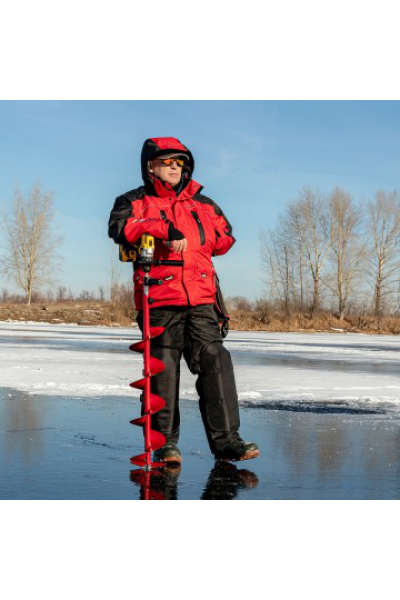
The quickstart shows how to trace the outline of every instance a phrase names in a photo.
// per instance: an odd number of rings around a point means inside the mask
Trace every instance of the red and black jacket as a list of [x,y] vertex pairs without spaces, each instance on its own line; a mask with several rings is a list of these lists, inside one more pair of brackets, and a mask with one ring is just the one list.
[[[117,197],[109,219],[109,236],[118,244],[133,244],[139,241],[142,234],[147,233],[155,238],[155,259],[184,259],[184,267],[154,266],[151,272],[152,278],[164,280],[162,285],[151,287],[152,307],[169,306],[194,306],[202,304],[214,304],[216,295],[215,272],[212,263],[212,256],[225,254],[235,242],[230,224],[217,204],[201,193],[202,186],[191,178],[194,167],[194,162],[191,152],[175,138],[151,138],[144,143],[141,158],[142,174],[145,185]],[[169,184],[149,175],[148,170],[148,161],[167,151],[181,151],[189,156],[189,166],[183,173],[180,184],[173,189]],[[168,248],[163,242],[169,239],[168,234],[170,222],[177,229],[182,232],[188,241],[188,247],[182,256]],[[142,310],[143,271],[139,268],[134,271],[135,303],[137,310]]]

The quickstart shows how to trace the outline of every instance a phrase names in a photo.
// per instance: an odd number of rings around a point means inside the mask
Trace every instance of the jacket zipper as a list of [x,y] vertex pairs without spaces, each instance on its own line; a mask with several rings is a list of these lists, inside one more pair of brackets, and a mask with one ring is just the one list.
[[192,209],[191,213],[195,220],[197,224],[199,229],[200,239],[200,244],[203,245],[205,244],[205,234],[203,226],[197,212],[193,210]]
[[[182,285],[185,291],[187,297],[187,301],[189,306],[191,305],[190,303],[189,294],[186,285],[184,281],[184,266],[180,267],[182,270]],[[172,210],[174,218],[175,223],[177,223],[175,209],[175,202],[172,206]]]

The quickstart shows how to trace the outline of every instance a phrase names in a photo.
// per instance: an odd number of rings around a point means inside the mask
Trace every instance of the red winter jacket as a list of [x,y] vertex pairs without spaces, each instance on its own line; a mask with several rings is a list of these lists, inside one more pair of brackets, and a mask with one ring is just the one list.
[[[109,235],[117,244],[126,243],[134,244],[139,241],[142,234],[147,233],[155,237],[155,259],[184,260],[184,267],[165,266],[151,267],[151,277],[164,280],[162,285],[154,285],[149,289],[153,307],[168,306],[194,306],[202,304],[214,304],[216,289],[214,281],[214,271],[211,256],[225,254],[235,242],[230,224],[219,207],[212,200],[201,194],[202,186],[190,178],[194,168],[194,161],[191,152],[175,138],[155,138],[147,140],[144,144],[141,158],[142,174],[145,185],[117,197],[110,215],[109,226]],[[174,189],[167,183],[150,176],[148,172],[148,161],[167,151],[181,151],[189,156],[189,168],[183,174],[180,184]],[[175,228],[182,232],[188,241],[187,249],[181,255],[169,249],[162,241],[169,239],[168,235],[169,225],[171,221]],[[142,310],[143,274],[141,267],[134,270],[135,301],[136,309]]]

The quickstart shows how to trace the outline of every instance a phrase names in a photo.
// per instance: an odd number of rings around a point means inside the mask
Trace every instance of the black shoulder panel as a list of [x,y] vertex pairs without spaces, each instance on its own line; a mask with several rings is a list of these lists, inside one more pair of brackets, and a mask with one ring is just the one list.
[[133,211],[132,202],[140,199],[145,195],[144,186],[138,188],[127,192],[117,197],[112,208],[108,224],[108,235],[118,244],[126,242],[123,232],[127,219],[133,215]]
[[200,202],[204,204],[208,204],[212,206],[215,212],[218,216],[222,216],[225,220],[227,225],[227,231],[228,235],[232,235],[232,227],[225,215],[219,206],[211,199],[204,195],[200,193],[198,193],[193,196],[193,200]]
[[131,202],[140,199],[142,199],[145,194],[145,186],[140,186],[140,187],[127,192],[118,197],[120,197],[125,198]]

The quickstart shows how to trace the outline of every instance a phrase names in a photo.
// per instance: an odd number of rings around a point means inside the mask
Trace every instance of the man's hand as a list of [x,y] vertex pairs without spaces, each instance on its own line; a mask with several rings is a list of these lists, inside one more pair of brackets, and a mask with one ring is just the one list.
[[176,252],[180,253],[186,250],[188,242],[183,233],[174,227],[173,223],[170,223],[168,233],[169,237],[169,241],[165,242],[167,246]]
[[176,252],[180,253],[186,250],[187,248],[188,242],[186,238],[181,239],[183,240],[170,241],[170,247]]

